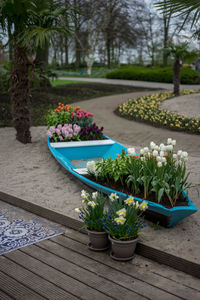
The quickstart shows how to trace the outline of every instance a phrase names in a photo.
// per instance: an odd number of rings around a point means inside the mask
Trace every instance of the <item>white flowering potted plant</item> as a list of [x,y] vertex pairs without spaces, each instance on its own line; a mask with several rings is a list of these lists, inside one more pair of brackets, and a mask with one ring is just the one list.
[[102,220],[107,217],[107,212],[105,211],[105,207],[106,199],[103,195],[102,193],[94,192],[90,194],[91,193],[87,193],[84,189],[81,193],[82,202],[82,206],[78,208],[75,208],[75,211],[79,214],[79,218],[84,222],[84,225],[79,229],[83,229],[86,228],[88,233],[89,241],[89,242],[88,246],[90,250],[96,251],[100,251],[107,250],[109,246],[109,243],[108,236],[104,229],[104,224],[103,226]]
[[109,211],[106,217],[102,220],[104,229],[109,235],[109,239],[111,243],[111,251],[110,255],[113,259],[123,261],[131,260],[133,258],[135,250],[138,240],[140,229],[144,227],[144,223],[142,215],[145,210],[147,209],[148,205],[146,201],[144,201],[140,204],[131,196],[124,200],[120,199],[116,194],[112,193],[109,197],[110,200]]

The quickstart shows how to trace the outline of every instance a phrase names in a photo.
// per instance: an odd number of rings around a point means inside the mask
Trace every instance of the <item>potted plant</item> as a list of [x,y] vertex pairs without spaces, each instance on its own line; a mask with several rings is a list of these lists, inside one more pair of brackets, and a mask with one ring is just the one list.
[[75,212],[79,213],[79,217],[84,223],[84,227],[83,225],[80,229],[86,228],[88,233],[89,241],[89,242],[88,246],[90,250],[96,251],[100,251],[107,250],[109,247],[109,243],[108,236],[104,229],[103,230],[104,224],[103,226],[102,219],[106,218],[106,213],[104,210],[106,199],[102,194],[97,192],[93,192],[92,194],[87,193],[84,189],[81,193],[82,201],[82,206],[78,208],[75,208]]
[[109,234],[109,239],[111,243],[111,251],[110,255],[112,259],[123,261],[131,260],[133,258],[138,239],[140,229],[144,226],[142,215],[148,206],[146,201],[144,201],[140,204],[131,196],[124,200],[120,199],[117,195],[112,193],[109,197],[110,199],[109,212],[106,217],[102,221],[104,226],[104,230]]

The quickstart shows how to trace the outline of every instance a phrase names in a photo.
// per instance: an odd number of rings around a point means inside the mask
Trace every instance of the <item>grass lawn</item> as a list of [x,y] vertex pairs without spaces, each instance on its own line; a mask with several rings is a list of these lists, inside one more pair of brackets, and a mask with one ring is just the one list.
[[[45,125],[44,117],[47,113],[50,108],[54,109],[57,105],[59,101],[65,104],[71,104],[77,102],[99,97],[106,96],[114,94],[119,94],[133,92],[143,91],[148,89],[138,87],[124,86],[96,83],[72,83],[67,82],[67,84],[61,85],[59,80],[56,86],[49,88],[39,88],[31,90],[31,101],[30,105],[31,109],[31,118],[33,126]],[[0,126],[12,126],[11,105],[10,100],[8,94],[0,94]]]
[[52,80],[50,81],[52,86],[54,87],[60,85],[75,84],[77,84],[84,83],[82,84],[87,83],[89,82],[84,81],[67,80],[59,80],[55,79],[57,80]]

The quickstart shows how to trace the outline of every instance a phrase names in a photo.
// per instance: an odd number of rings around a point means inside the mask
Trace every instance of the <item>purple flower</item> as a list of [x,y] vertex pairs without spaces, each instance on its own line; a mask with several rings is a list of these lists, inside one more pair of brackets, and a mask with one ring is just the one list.
[[52,134],[50,130],[47,131],[47,136],[51,138],[52,138],[53,135]]
[[59,136],[60,141],[63,141],[64,140],[62,136]]
[[62,125],[60,123],[57,127],[57,129],[62,130]]
[[49,129],[52,134],[55,133],[55,127],[53,126],[52,125]]
[[55,131],[57,135],[60,135],[61,133],[60,129],[57,128]]

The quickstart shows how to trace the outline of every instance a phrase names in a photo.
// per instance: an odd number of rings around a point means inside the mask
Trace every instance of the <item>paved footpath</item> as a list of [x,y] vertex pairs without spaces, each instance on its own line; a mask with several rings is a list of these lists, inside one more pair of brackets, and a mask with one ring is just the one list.
[[[99,78],[95,78],[71,77],[60,77],[57,79],[64,80],[74,80],[88,82],[94,82],[111,84],[118,85],[127,85],[141,87],[166,89],[171,89],[173,88],[173,84],[165,83],[150,82],[144,81],[129,80],[113,79]],[[200,85],[189,85],[183,84],[182,86],[181,84],[181,89],[200,89]]]

